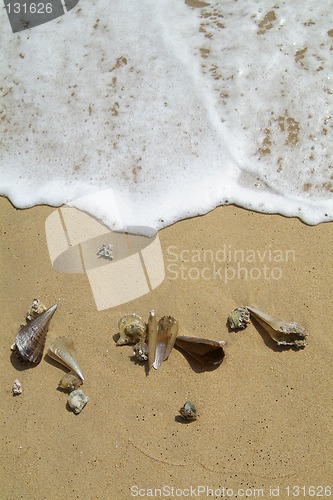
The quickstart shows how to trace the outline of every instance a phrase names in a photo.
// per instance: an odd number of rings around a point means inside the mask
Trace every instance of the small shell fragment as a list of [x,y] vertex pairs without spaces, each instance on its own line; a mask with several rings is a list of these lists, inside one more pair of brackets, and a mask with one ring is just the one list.
[[71,371],[67,373],[66,373],[59,382],[58,387],[68,392],[71,392],[77,389],[81,386],[83,382],[81,378],[80,378],[75,372]]
[[21,394],[23,390],[22,391],[22,386],[21,382],[17,379],[16,379],[13,384],[12,388],[12,392],[13,396],[19,395]]
[[47,310],[46,306],[38,299],[33,299],[32,303],[30,304],[26,317],[26,321],[30,321],[39,316],[45,311]]
[[142,362],[144,362],[148,360],[148,345],[144,342],[138,342],[133,348],[133,355],[136,360]]
[[179,411],[180,415],[182,416],[184,420],[189,421],[193,421],[197,419],[197,411],[195,405],[189,401],[187,401]]
[[118,345],[126,345],[135,344],[139,342],[145,342],[146,336],[146,324],[141,317],[135,314],[129,314],[121,318],[118,324],[119,333],[120,337],[116,343]]
[[247,324],[251,323],[250,322],[250,313],[247,307],[238,307],[233,310],[228,317],[228,323],[231,330],[242,330],[246,328]]
[[58,305],[55,304],[38,316],[30,321],[20,329],[16,337],[14,349],[21,361],[28,361],[37,364],[41,361],[44,349],[49,323]]
[[293,346],[297,348],[303,348],[307,344],[306,339],[308,335],[307,331],[300,325],[296,322],[288,322],[279,319],[251,306],[246,306],[254,318],[278,345]]
[[75,348],[72,340],[68,338],[64,337],[58,337],[50,343],[48,350],[48,354],[50,357],[70,370],[75,372],[81,379],[83,382],[84,377],[76,359],[77,356]]
[[111,244],[103,244],[99,249],[96,255],[100,256],[99,257],[99,258],[103,258],[112,261],[114,258],[113,249],[113,245]]
[[87,403],[89,398],[83,393],[81,389],[78,389],[71,392],[68,397],[67,402],[70,408],[72,409],[75,414],[79,414],[85,406]]

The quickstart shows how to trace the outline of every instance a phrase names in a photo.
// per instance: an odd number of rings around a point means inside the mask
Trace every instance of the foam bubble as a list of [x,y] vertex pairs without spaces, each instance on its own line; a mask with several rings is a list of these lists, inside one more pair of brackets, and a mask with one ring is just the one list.
[[[330,53],[333,27],[329,23],[329,5],[315,3],[308,9],[298,0],[289,5],[277,2],[273,7],[268,1],[191,3],[178,0],[142,0],[139,7],[131,1],[97,1],[84,3],[58,19],[27,31],[12,34],[3,8],[0,15],[3,38],[3,53],[0,70],[5,77],[2,87],[4,108],[0,116],[2,147],[0,192],[20,208],[40,203],[55,205],[69,203],[101,219],[111,227],[140,225],[160,228],[182,218],[203,213],[220,204],[232,203],[263,212],[296,216],[311,224],[333,219],[332,189],[332,120],[330,113],[332,102]],[[112,198],[100,195],[112,189]]]

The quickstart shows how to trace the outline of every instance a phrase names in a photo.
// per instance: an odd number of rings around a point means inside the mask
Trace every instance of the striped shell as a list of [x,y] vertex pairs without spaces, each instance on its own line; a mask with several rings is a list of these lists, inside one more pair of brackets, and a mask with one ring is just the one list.
[[15,340],[15,350],[19,358],[23,361],[28,361],[37,364],[41,361],[43,354],[49,323],[58,305],[56,304],[52,306],[39,316],[32,320],[21,328],[18,333]]

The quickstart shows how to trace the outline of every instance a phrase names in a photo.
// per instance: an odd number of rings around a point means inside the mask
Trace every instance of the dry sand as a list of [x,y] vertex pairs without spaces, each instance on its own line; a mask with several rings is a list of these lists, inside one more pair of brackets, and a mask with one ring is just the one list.
[[[52,268],[45,239],[45,219],[54,209],[50,207],[37,207],[23,211],[14,209],[6,199],[1,198],[1,277],[2,289],[0,389],[1,393],[1,499],[130,499],[140,490],[141,498],[154,497],[149,489],[174,487],[174,497],[186,488],[208,487],[215,491],[201,493],[201,498],[219,498],[225,487],[224,498],[239,498],[246,495],[256,498],[270,498],[270,487],[279,487],[279,498],[288,498],[286,487],[303,487],[315,486],[317,495],[323,493],[320,488],[332,484],[332,430],[332,243],[333,227],[331,223],[310,227],[295,219],[258,214],[232,206],[219,208],[204,216],[179,222],[159,232],[166,268],[166,278],[160,286],[145,296],[116,308],[97,312],[86,275],[56,273]],[[182,327],[193,335],[227,341],[225,361],[216,370],[206,371],[187,360],[181,352],[174,350],[160,369],[146,376],[144,368],[130,361],[131,347],[116,347],[113,339],[119,318],[126,313],[136,312],[146,318],[149,310],[154,308],[158,315],[170,314],[178,319]],[[83,387],[90,400],[79,416],[66,409],[66,395],[56,389],[63,370],[45,359],[36,368],[23,369],[11,358],[10,347],[31,301],[36,296],[49,306],[56,302],[58,307],[49,329],[48,340],[63,334],[73,338],[86,379]],[[243,333],[227,332],[226,317],[233,307],[250,304],[288,320],[297,320],[310,331],[308,347],[299,351],[278,349],[251,324]],[[277,263],[266,254],[262,262],[257,254],[254,262],[243,261],[241,274],[225,282],[224,272],[231,274],[236,262],[215,262],[222,275],[211,276],[212,262],[183,262],[186,276],[191,266],[192,278],[206,266],[205,279],[174,279],[175,267],[170,267],[170,246],[186,260],[194,249],[202,256],[204,250],[240,250],[280,250],[283,260]],[[183,425],[176,418],[179,409],[186,400],[192,400],[198,408],[199,420]],[[11,387],[17,377],[23,383],[23,395],[13,397]],[[300,490],[300,498],[311,498],[311,490]],[[266,268],[275,269],[273,277]]]

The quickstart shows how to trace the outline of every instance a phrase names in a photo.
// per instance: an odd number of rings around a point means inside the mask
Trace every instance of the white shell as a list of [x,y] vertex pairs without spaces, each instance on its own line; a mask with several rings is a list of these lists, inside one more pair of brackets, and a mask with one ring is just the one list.
[[165,316],[160,319],[158,323],[156,315],[154,311],[150,311],[148,322],[148,364],[149,370],[153,367],[157,370],[163,362],[167,359],[174,345],[178,332],[178,322],[172,316]]
[[17,379],[16,379],[13,384],[12,388],[12,392],[14,396],[19,395],[22,393],[22,386],[21,382]]
[[65,337],[58,337],[50,343],[48,350],[48,355],[53,359],[65,366],[70,370],[75,372],[81,379],[83,382],[84,377],[80,368],[76,360],[76,353],[73,342],[72,340]]

